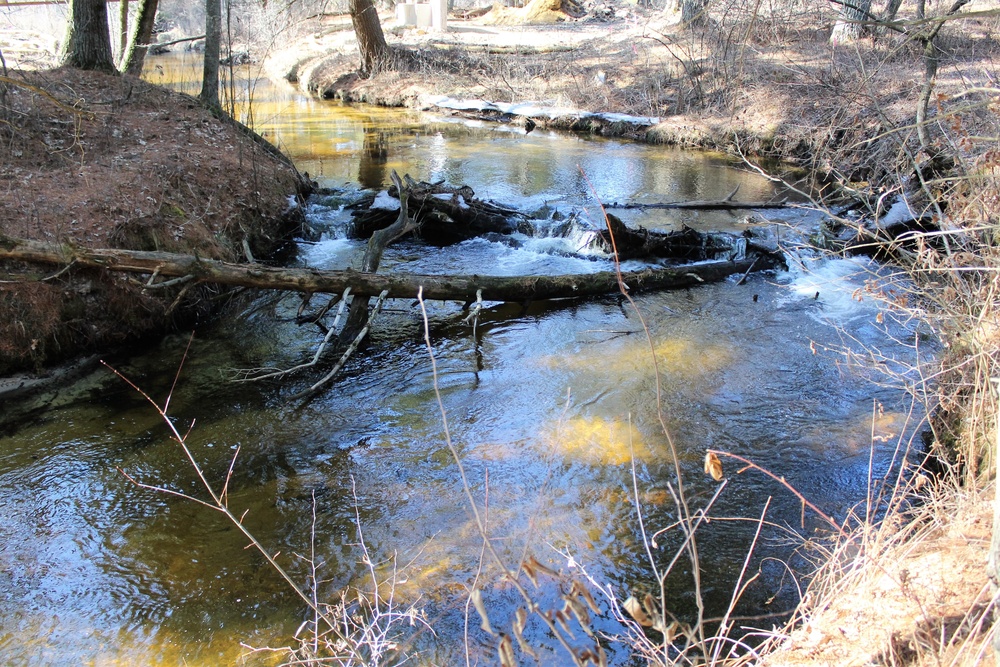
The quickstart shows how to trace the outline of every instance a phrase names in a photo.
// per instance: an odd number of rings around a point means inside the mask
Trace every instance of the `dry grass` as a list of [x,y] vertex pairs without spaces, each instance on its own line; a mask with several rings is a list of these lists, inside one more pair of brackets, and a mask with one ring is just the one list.
[[899,508],[877,526],[863,526],[856,533],[829,546],[814,545],[812,554],[819,567],[797,612],[794,625],[770,639],[766,657],[759,663],[768,667],[788,667],[804,665],[993,665],[989,644],[995,601],[986,578],[985,557],[990,538],[993,491],[967,490],[951,484],[943,484],[911,498],[905,511]]

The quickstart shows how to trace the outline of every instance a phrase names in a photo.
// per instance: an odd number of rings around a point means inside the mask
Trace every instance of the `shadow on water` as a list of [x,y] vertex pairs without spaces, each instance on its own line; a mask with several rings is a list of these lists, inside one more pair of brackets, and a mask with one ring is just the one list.
[[[706,448],[739,453],[782,476],[838,519],[865,499],[870,456],[876,480],[889,474],[897,442],[906,442],[914,427],[902,392],[868,382],[835,349],[870,345],[905,359],[915,332],[880,324],[877,304],[852,298],[874,268],[858,260],[820,261],[810,274],[792,271],[636,298],[653,338],[650,344],[635,313],[616,296],[577,302],[486,304],[474,328],[459,303],[427,303],[438,389],[474,495],[486,513],[493,542],[512,567],[529,553],[554,569],[567,571],[568,554],[622,598],[656,591],[635,511],[635,489],[650,532],[676,522],[672,457],[658,417],[660,408],[676,444],[692,505],[705,503],[717,486],[700,471]],[[389,302],[366,351],[352,359],[340,380],[304,406],[287,399],[323,372],[310,370],[281,383],[233,384],[232,369],[291,367],[310,357],[323,332],[292,324],[298,300],[268,296],[197,331],[169,407],[182,432],[193,422],[190,447],[214,484],[222,484],[238,447],[229,501],[256,535],[305,584],[314,508],[324,598],[365,582],[358,528],[386,577],[397,566],[395,600],[425,608],[436,634],[424,631],[411,640],[420,664],[464,663],[466,623],[472,657],[493,661],[495,648],[474,614],[465,620],[467,593],[477,580],[496,626],[508,627],[520,601],[493,565],[479,566],[480,542],[444,435],[418,307],[407,301]],[[0,432],[0,656],[9,663],[236,664],[246,646],[283,646],[306,617],[302,606],[231,525],[203,506],[132,486],[119,469],[141,481],[201,497],[195,476],[154,411],[141,397],[102,367],[61,391],[34,420]],[[607,200],[719,198],[739,183],[747,199],[774,197],[774,186],[715,157],[534,131],[528,138],[493,127],[471,127],[407,112],[346,108],[259,86],[255,119],[324,185],[384,186],[387,169],[472,185],[481,194],[531,210],[544,205],[594,207],[577,163]],[[750,522],[771,498],[769,519],[750,568],[763,570],[737,613],[785,612],[797,598],[784,567],[794,543],[820,527],[779,484],[726,463],[730,481],[701,532],[701,568],[709,617],[724,611],[756,526]],[[506,274],[607,270],[609,258],[578,259],[551,252],[552,242],[511,246],[478,241],[442,250],[406,243],[387,252],[386,266]],[[167,397],[189,337],[178,334],[150,351],[110,361],[158,401]],[[302,250],[304,263],[340,269],[357,260],[361,244],[344,238],[337,207],[328,207],[316,223],[324,239]],[[643,225],[743,229],[749,222],[726,214],[671,216],[644,213]],[[683,565],[666,583],[673,614],[694,618],[693,590]],[[541,625],[531,624],[528,636],[552,664],[559,652]],[[542,607],[561,607],[557,582],[543,578],[534,594]],[[666,563],[680,542],[676,530],[658,538],[657,562]],[[816,221],[805,212],[775,213],[773,225],[809,226]],[[606,613],[596,623],[610,635],[622,630]],[[274,657],[255,652],[248,664],[268,664]],[[630,663],[620,646],[612,654],[613,664]],[[167,61],[153,61],[155,67],[173,77]]]

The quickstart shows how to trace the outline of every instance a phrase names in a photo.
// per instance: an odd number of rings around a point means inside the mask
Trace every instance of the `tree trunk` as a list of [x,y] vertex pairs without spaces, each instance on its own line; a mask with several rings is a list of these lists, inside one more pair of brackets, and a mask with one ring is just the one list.
[[856,41],[868,30],[864,22],[874,20],[870,13],[871,5],[871,0],[843,0],[840,13],[840,17],[833,27],[830,38],[830,43],[835,45]]
[[122,56],[121,68],[124,73],[136,76],[141,76],[145,56],[152,39],[158,0],[139,0],[136,23],[130,36],[129,43]]
[[902,0],[890,0],[887,4],[883,18],[884,21],[889,22],[895,21],[899,9],[902,3]]
[[[474,302],[481,291],[482,300],[520,302],[533,300],[588,297],[619,292],[617,273],[609,272],[576,275],[499,277],[400,274],[384,275],[354,271],[325,271],[313,269],[269,267],[257,264],[243,265],[180,254],[112,249],[91,249],[0,236],[0,261],[10,261],[65,265],[75,262],[77,267],[151,275],[155,273],[160,278],[189,278],[186,283],[197,282],[262,289],[285,290],[306,293],[342,293],[348,285],[354,295],[362,297],[376,296],[388,289],[390,298],[415,298],[421,288],[425,299]],[[632,292],[688,287],[721,280],[730,275],[772,268],[767,258],[749,256],[735,261],[723,260],[676,267],[649,269],[621,274],[622,279]]]
[[119,57],[123,60],[127,48],[129,31],[128,26],[129,0],[119,0]]
[[70,15],[61,60],[62,64],[86,70],[115,71],[110,39],[107,11],[105,0],[70,0]]
[[707,10],[708,0],[668,0],[664,9],[664,14],[671,23],[678,24],[684,26],[695,26],[707,23]]
[[383,32],[378,14],[371,0],[349,0],[349,8],[356,37],[358,42],[361,58],[361,75],[368,77],[373,75],[388,62],[390,53]]
[[219,95],[219,76],[221,41],[221,0],[206,0],[206,30],[203,75],[202,87],[198,97],[201,102],[207,107],[214,110],[222,110]]

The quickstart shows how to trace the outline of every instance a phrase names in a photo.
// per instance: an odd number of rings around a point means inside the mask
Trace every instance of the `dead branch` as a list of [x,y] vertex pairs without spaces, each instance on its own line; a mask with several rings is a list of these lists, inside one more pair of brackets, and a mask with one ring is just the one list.
[[[374,274],[377,270],[386,246],[396,239],[416,229],[418,224],[408,216],[408,198],[411,189],[409,183],[404,187],[398,174],[393,170],[390,176],[398,192],[400,208],[396,221],[390,226],[372,233],[362,263],[362,271],[367,274]],[[363,327],[367,327],[371,320],[368,316],[368,296],[360,297],[356,296],[352,301],[347,321],[341,335],[341,340],[345,341],[357,338]]]
[[351,288],[347,287],[344,292],[337,312],[331,325],[327,330],[323,340],[317,348],[311,361],[286,369],[259,369],[235,371],[233,380],[239,382],[251,382],[283,377],[307,368],[316,366],[330,340],[335,335],[339,321],[343,314]]
[[296,400],[309,397],[333,380],[343,367],[351,356],[358,348],[367,335],[388,296],[388,291],[384,290],[380,295],[367,321],[338,361],[326,375],[307,389],[295,394],[292,398]]

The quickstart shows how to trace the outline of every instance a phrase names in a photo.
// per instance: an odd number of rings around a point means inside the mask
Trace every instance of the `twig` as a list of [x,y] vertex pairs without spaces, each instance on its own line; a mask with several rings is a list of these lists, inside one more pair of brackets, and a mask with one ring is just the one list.
[[[651,332],[641,311],[629,293],[627,285],[623,282],[619,258],[612,225],[604,206],[591,182],[582,168],[578,167],[596,199],[608,229],[611,240],[615,268],[621,294],[628,300],[645,333],[653,368],[657,419],[668,444],[673,462],[675,479],[677,484],[677,509],[683,523],[683,529],[689,539],[685,541],[691,561],[696,606],[698,611],[698,631],[703,634],[704,626],[704,601],[701,589],[701,578],[697,543],[694,537],[693,517],[685,492],[679,454],[663,413],[662,386],[656,349]],[[661,604],[665,605],[666,592],[661,581]],[[704,635],[701,638],[704,643]]]
[[333,379],[346,363],[350,357],[358,348],[370,329],[388,296],[388,290],[384,290],[379,296],[366,324],[357,335],[354,340],[328,374],[308,388],[294,395],[291,400],[297,400],[304,398],[313,394]]
[[743,457],[735,454],[718,450],[709,449],[707,452],[720,456],[731,458],[743,463],[745,467],[736,472],[741,475],[746,469],[753,469],[758,471],[778,482],[786,488],[800,500],[803,510],[802,522],[804,526],[804,509],[808,507],[837,531],[842,538],[849,538],[848,533],[836,522],[812,503],[805,498],[803,494],[796,489],[783,478]]
[[232,379],[237,382],[253,382],[276,377],[281,377],[316,365],[329,341],[336,333],[338,323],[344,312],[347,301],[351,288],[347,286],[340,301],[340,306],[332,324],[327,330],[323,340],[318,347],[311,361],[287,369],[268,372],[262,375],[250,376],[250,371],[244,371],[245,376]]
[[[764,520],[770,505],[771,497],[768,497],[757,524],[754,536],[745,558],[728,607],[720,623],[719,633],[728,634],[728,626],[732,612],[747,586],[759,576],[759,572],[744,585],[743,580],[755,547],[759,539],[761,530],[764,524]],[[716,649],[713,653],[713,663],[718,660],[721,644],[716,644]]]
[[552,634],[572,658],[574,666],[585,667],[550,615],[541,613],[538,607],[514,572],[510,570],[500,556],[488,535],[483,517],[473,496],[466,472],[460,456],[452,441],[446,412],[438,383],[438,371],[430,336],[430,323],[422,293],[419,293],[418,299],[423,317],[424,329],[424,338],[431,364],[433,386],[436,400],[442,420],[443,433],[446,445],[458,469],[467,503],[472,514],[478,531],[486,549],[495,563],[502,571],[507,581],[519,594],[530,610],[540,618]]
[[181,38],[165,42],[159,42],[148,44],[137,45],[140,47],[151,48],[163,48],[186,42],[203,39],[207,36],[203,34],[196,36]]
[[221,496],[217,494],[190,450],[186,440],[193,427],[193,421],[185,435],[181,435],[167,410],[191,344],[192,337],[180,363],[170,392],[162,406],[153,399],[126,376],[102,360],[101,363],[149,402],[157,412],[170,431],[172,439],[179,445],[203,487],[212,499],[211,503],[203,501],[183,493],[138,482],[122,471],[124,476],[141,488],[159,491],[193,501],[223,514],[251,543],[277,573],[281,576],[297,595],[327,623],[331,630],[337,631],[337,625],[314,606],[313,602],[276,560],[276,556],[271,554],[244,525],[241,518],[236,517],[230,510]]
[[190,274],[158,283],[151,282],[155,279],[157,274],[155,271],[154,273],[147,282],[142,285],[144,290],[151,290],[160,289],[186,283],[196,278],[196,275]]

